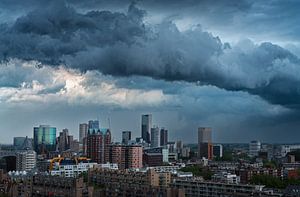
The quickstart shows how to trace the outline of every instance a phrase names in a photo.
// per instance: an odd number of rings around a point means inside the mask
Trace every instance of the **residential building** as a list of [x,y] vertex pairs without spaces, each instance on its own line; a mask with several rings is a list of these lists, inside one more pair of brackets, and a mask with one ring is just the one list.
[[16,170],[19,171],[29,171],[36,167],[36,152],[32,150],[24,150],[16,152]]
[[122,143],[126,145],[128,145],[128,143],[131,139],[131,131],[123,131],[122,134]]
[[264,186],[256,185],[233,184],[218,182],[205,181],[200,178],[196,177],[194,178],[175,178],[171,184],[171,187],[174,187],[178,189],[184,189],[185,195],[191,197],[197,197],[201,196],[202,197],[228,196],[261,196],[258,194],[262,193],[263,189]]
[[128,196],[151,197],[163,196],[166,197],[185,197],[183,189],[176,189],[169,187],[171,180],[171,173],[158,173],[151,169],[144,171],[115,170],[110,170],[98,168],[94,169],[89,171],[89,182],[95,185],[104,186],[105,188],[103,196]]
[[87,157],[98,163],[104,163],[108,162],[109,158],[109,153],[108,148],[111,143],[111,133],[109,129],[97,129],[99,130],[93,129],[89,129],[88,135],[87,138]]
[[119,169],[129,169],[142,168],[143,166],[143,150],[142,146],[138,145],[126,145],[114,144],[109,146],[109,162],[112,163],[117,163],[119,167]]

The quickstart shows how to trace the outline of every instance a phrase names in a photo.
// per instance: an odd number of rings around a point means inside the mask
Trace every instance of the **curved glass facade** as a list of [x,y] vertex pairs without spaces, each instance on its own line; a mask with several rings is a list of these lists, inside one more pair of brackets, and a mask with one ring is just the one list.
[[34,147],[35,151],[39,154],[44,153],[51,151],[55,151],[56,147],[56,129],[55,127],[51,127],[47,125],[41,125],[38,127],[34,127]]

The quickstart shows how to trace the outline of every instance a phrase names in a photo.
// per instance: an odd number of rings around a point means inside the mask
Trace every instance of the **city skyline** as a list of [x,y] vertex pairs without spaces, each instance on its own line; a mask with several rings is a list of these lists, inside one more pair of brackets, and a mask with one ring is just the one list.
[[261,2],[248,0],[220,1],[163,1],[154,0],[134,2],[130,0],[95,1],[89,0],[83,2],[68,0],[63,1],[31,0],[24,2],[16,0],[2,0],[0,6],[0,132],[6,134],[0,139],[0,143],[11,143],[14,136],[30,136],[33,127],[43,124],[55,126],[60,131],[65,127],[78,139],[78,124],[91,119],[99,119],[103,127],[111,127],[112,135],[121,142],[121,132],[125,130],[132,131],[132,136],[140,136],[141,114],[152,114],[155,125],[167,128],[171,139],[180,139],[187,143],[197,143],[197,127],[212,127],[215,142],[248,142],[255,139],[266,142],[297,143],[300,136],[299,106],[300,98],[299,88],[300,84],[300,55],[299,28],[296,24],[300,19],[298,11],[300,3],[296,1],[283,1]]

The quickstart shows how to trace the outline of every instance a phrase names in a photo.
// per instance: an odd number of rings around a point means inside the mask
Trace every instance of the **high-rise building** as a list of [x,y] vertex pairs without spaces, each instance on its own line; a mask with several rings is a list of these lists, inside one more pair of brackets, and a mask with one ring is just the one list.
[[212,137],[212,129],[207,127],[201,127],[199,128],[198,129],[198,154],[199,158],[203,158],[204,157],[210,160],[211,159],[212,159],[213,154]]
[[223,148],[222,144],[216,144],[214,145],[213,146],[213,156],[219,158],[223,157]]
[[183,144],[181,140],[177,140],[176,143],[176,151],[179,156],[181,156],[183,147]]
[[63,129],[62,132],[59,133],[58,142],[58,150],[61,152],[69,149],[70,147],[69,134],[68,129]]
[[123,131],[122,134],[122,143],[124,144],[128,144],[128,143],[131,139],[131,131]]
[[167,146],[168,140],[168,130],[167,130],[164,128],[163,127],[160,131],[160,146]]
[[48,125],[41,125],[38,127],[34,127],[34,149],[37,153],[38,154],[46,153],[50,151],[55,151],[56,147],[56,129],[55,127],[51,127]]
[[100,128],[99,125],[99,121],[97,120],[91,120],[89,121],[88,122],[88,129],[93,129],[98,130]]
[[13,140],[13,144],[14,148],[18,150],[21,149],[22,149],[23,144],[26,138],[27,137],[14,137]]
[[138,145],[125,145],[116,144],[109,146],[109,162],[112,163],[117,163],[119,168],[122,169],[142,168],[143,150],[142,146]]
[[98,129],[97,132],[94,128],[93,133],[90,133],[89,131],[87,138],[87,157],[98,163],[106,163],[109,159],[109,154],[108,147],[111,143],[111,133],[109,129],[102,130]]
[[150,134],[152,126],[152,115],[150,114],[145,114],[147,115],[142,115],[141,133],[141,136],[146,143],[150,143]]
[[36,167],[36,152],[32,150],[24,150],[16,153],[16,170],[19,171],[29,171]]
[[160,131],[158,127],[153,127],[155,128],[151,128],[151,147],[159,147],[160,143],[160,136],[159,131]]
[[249,145],[249,156],[252,157],[258,156],[259,153],[261,149],[261,142],[256,140],[252,141],[251,141]]
[[86,123],[81,123],[83,124],[79,124],[79,143],[83,144],[83,141],[86,136],[87,138],[88,128],[88,124]]

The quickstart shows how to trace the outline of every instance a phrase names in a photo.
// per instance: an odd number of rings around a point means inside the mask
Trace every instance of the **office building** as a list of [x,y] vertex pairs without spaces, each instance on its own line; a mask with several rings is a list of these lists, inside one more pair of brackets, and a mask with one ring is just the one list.
[[218,158],[222,158],[223,156],[223,146],[220,144],[217,144],[213,145],[213,157]]
[[251,141],[249,144],[249,156],[252,157],[258,156],[259,153],[261,149],[261,145],[260,141],[253,140],[255,141]]
[[62,132],[59,133],[59,136],[57,142],[58,140],[58,149],[61,153],[62,152],[69,149],[70,145],[69,138],[69,134],[68,129],[63,129]]
[[14,137],[13,140],[13,145],[16,150],[18,150],[22,149],[23,144],[26,138],[27,137]]
[[212,159],[213,155],[212,137],[212,129],[207,127],[202,127],[198,128],[198,157],[201,158],[205,157],[206,158],[210,160]]
[[38,127],[34,127],[34,135],[33,133],[34,139],[34,149],[37,153],[38,154],[44,154],[56,150],[56,129],[55,127],[51,127],[48,125],[41,125]]
[[94,128],[92,133],[90,133],[90,129],[87,138],[87,150],[86,150],[88,158],[92,159],[92,161],[99,163],[105,163],[107,162],[109,158],[109,154],[108,147],[111,143],[111,133],[109,129],[98,129],[97,132]]
[[24,150],[22,151],[18,151],[16,154],[16,170],[19,171],[29,171],[36,167],[36,152],[32,150]]
[[167,146],[168,142],[168,130],[167,130],[164,128],[163,127],[160,131],[160,146]]
[[152,115],[150,114],[145,114],[147,115],[142,115],[141,133],[141,136],[146,143],[150,143],[150,134],[152,126]]
[[94,130],[98,130],[100,128],[99,125],[99,121],[97,120],[89,120],[88,123],[88,129],[91,130],[89,129]]
[[160,143],[160,136],[159,131],[160,131],[158,127],[153,127],[155,128],[151,128],[151,147],[159,147]]
[[88,124],[86,123],[81,123],[83,124],[79,124],[79,143],[82,144],[83,144],[83,141],[86,136],[87,138],[88,128]]
[[181,156],[181,157],[185,158],[189,158],[190,156],[190,147],[185,147],[182,149]]
[[128,144],[128,143],[131,139],[131,131],[123,131],[122,134],[122,143],[126,145]]

